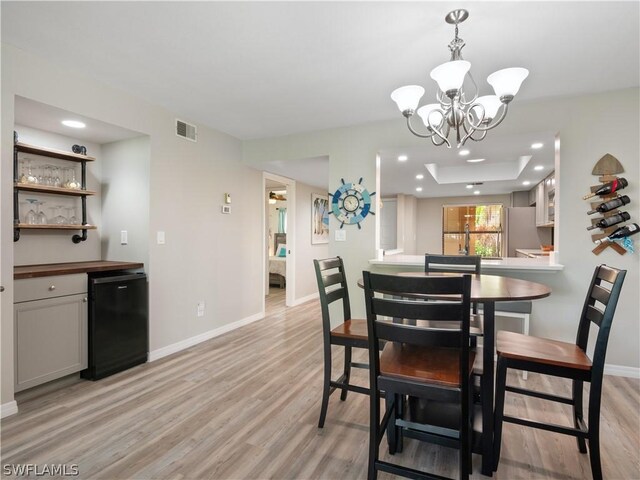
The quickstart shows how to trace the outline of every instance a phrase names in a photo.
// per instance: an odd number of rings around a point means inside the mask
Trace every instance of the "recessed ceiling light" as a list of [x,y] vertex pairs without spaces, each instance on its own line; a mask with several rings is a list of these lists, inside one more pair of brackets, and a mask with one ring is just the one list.
[[408,158],[407,155],[402,155],[398,156],[398,161],[405,162],[403,161],[407,161]]
[[522,184],[523,185],[527,186],[530,185],[531,182],[529,181],[523,181]]
[[539,171],[544,169],[544,166],[540,165],[538,165],[534,167],[534,170]]
[[465,156],[469,155],[470,151],[467,149],[463,149],[458,152],[460,156]]
[[468,184],[467,183],[466,188],[469,189],[473,188],[473,184]]
[[469,163],[476,163],[485,161],[485,159],[484,158],[481,158],[477,159],[471,159],[465,160]]
[[480,191],[479,190],[475,190],[473,193],[475,194],[473,195],[479,195],[480,193]]
[[543,143],[537,142],[535,144],[534,142],[531,146],[532,149],[539,149],[543,147],[544,145]]
[[86,124],[82,122],[73,120],[65,120],[61,122],[61,123],[66,126],[73,128],[78,128],[78,129],[87,127],[86,126]]
[[422,187],[418,187],[417,186],[416,191],[421,192],[423,190]]
[[420,180],[424,178],[424,175],[422,174],[417,174],[416,177],[416,179]]

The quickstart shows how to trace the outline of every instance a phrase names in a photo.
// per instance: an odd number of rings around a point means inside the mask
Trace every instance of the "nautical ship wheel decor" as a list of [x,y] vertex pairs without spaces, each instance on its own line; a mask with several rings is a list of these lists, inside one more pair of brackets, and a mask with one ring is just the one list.
[[332,196],[331,205],[332,212],[341,223],[340,227],[341,229],[345,224],[350,225],[356,224],[360,230],[362,228],[360,224],[368,214],[375,214],[371,209],[371,198],[376,192],[370,193],[362,184],[362,178],[356,183],[347,183],[341,178],[342,185],[333,194],[329,193]]

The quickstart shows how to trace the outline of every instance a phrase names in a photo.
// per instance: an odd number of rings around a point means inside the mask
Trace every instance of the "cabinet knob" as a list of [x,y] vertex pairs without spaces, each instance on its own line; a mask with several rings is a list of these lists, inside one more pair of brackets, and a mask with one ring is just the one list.
[[0,294],[2,291],[3,293],[5,289],[4,286],[0,286]]
[[82,303],[87,303],[88,300],[87,297],[84,297],[82,301],[84,302]]
[[48,290],[51,291],[55,290],[56,286],[55,288],[55,285],[51,285]]

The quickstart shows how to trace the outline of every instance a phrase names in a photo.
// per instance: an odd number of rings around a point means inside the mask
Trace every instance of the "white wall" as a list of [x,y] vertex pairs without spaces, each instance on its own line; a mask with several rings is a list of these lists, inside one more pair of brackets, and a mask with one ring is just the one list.
[[[149,195],[150,141],[148,135],[102,145],[101,178],[102,222],[99,229],[101,238],[101,259],[106,260],[142,262],[149,266]],[[127,231],[127,245],[121,245],[120,232]]]
[[416,248],[418,219],[417,214],[418,199],[411,195],[404,195],[400,194],[398,197],[398,217],[401,219],[398,223],[398,235],[399,239],[398,243],[404,254],[412,255],[417,253]]
[[398,243],[398,203],[397,198],[386,198],[382,200],[383,207],[380,210],[380,248],[384,250],[396,250]]
[[442,237],[443,205],[463,205],[484,203],[485,204],[502,204],[505,208],[510,206],[511,202],[511,197],[509,193],[502,195],[475,195],[460,197],[446,197],[424,198],[418,199],[417,206],[417,229],[416,254],[422,254],[429,253],[442,254]]
[[[2,44],[1,139],[11,139],[14,126],[14,96],[18,95],[148,135],[150,142],[149,236],[150,324],[150,350],[170,351],[176,344],[234,322],[259,318],[263,314],[262,270],[254,267],[262,263],[262,173],[241,164],[241,142],[230,136],[199,125],[197,144],[175,136],[174,124],[176,116],[183,117],[114,89],[13,47]],[[12,234],[12,148],[10,140],[1,143],[0,237],[1,241],[0,278],[6,289],[1,299],[1,404],[13,401],[13,278],[14,252]],[[224,191],[233,194],[232,214],[224,215],[220,212]],[[196,317],[196,305],[202,299],[206,304],[205,317]],[[156,245],[156,231],[166,231],[166,245]]]
[[329,251],[328,244],[311,244],[312,230],[312,204],[311,197],[313,193],[327,196],[327,189],[322,189],[298,182],[296,182],[296,225],[295,232],[296,238],[295,277],[296,281],[295,290],[296,301],[317,294],[318,290],[313,263],[313,259],[321,259],[329,257]]
[[[22,230],[20,240],[14,244],[14,264],[19,265],[96,260],[100,259],[100,230],[88,230],[88,239],[75,245],[71,237],[81,231],[44,231]],[[57,134],[15,124],[14,129],[18,133],[20,142],[31,144],[38,146],[69,151],[74,143],[86,146],[88,155],[96,158],[96,162],[87,162],[87,190],[96,191],[97,195],[87,197],[87,217],[90,224],[101,226],[101,186],[100,182],[101,168],[101,149],[100,145]],[[35,198],[45,202],[42,208],[48,218],[55,216],[50,207],[57,205],[75,207],[75,215],[81,222],[81,202],[79,197],[37,194],[30,192],[22,192],[19,197],[21,202],[28,198]],[[32,165],[53,164],[60,167],[75,167],[77,180],[80,181],[80,163],[70,162],[27,154],[20,154],[19,158],[29,157],[32,161]],[[6,158],[6,164],[10,166],[9,172],[12,176],[12,156]],[[25,207],[20,205],[20,216],[26,213]],[[66,217],[67,211],[60,208],[60,213]],[[12,198],[9,203],[13,204]]]
[[[640,310],[639,253],[620,256],[609,248],[599,256],[592,255],[593,244],[585,228],[589,223],[586,213],[588,203],[580,199],[597,180],[590,172],[594,164],[606,153],[616,156],[624,165],[630,184],[626,191],[632,199],[639,199],[640,168],[638,159],[639,103],[638,88],[568,98],[556,98],[534,102],[514,102],[504,123],[488,135],[501,136],[526,132],[555,130],[559,133],[561,162],[555,167],[557,182],[557,233],[560,260],[565,266],[564,271],[556,273],[534,273],[513,275],[547,284],[553,289],[553,294],[546,299],[535,301],[531,330],[532,334],[574,341],[577,322],[589,280],[595,266],[604,263],[628,270],[611,337],[607,362],[637,369],[640,365],[640,328],[637,315]],[[363,177],[365,185],[375,185],[376,154],[380,149],[400,145],[409,147],[429,143],[410,134],[401,118],[394,120],[304,134],[244,142],[244,162],[257,167],[270,160],[290,160],[328,154],[330,163],[330,187],[337,187],[342,177],[349,179]],[[363,269],[369,269],[368,260],[375,257],[375,221],[366,218],[362,230],[348,228],[346,243],[330,240],[329,255],[339,254],[345,258],[350,289],[351,303],[354,316],[364,316],[362,293],[355,284]],[[640,219],[640,201],[634,201],[627,207],[633,219]],[[338,225],[333,218],[330,226],[332,233]],[[424,248],[424,242],[416,248]]]

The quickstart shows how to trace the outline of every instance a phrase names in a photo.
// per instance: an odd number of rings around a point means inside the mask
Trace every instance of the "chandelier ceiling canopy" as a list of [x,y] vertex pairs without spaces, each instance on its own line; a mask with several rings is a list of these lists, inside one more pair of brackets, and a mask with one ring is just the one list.
[[[430,138],[435,146],[446,145],[450,149],[453,143],[449,139],[451,132],[455,132],[455,144],[459,148],[468,140],[479,141],[485,138],[487,131],[496,127],[504,120],[510,103],[518,92],[521,85],[530,72],[526,69],[518,67],[506,68],[495,72],[488,76],[487,81],[493,88],[494,95],[478,96],[479,90],[470,72],[471,63],[462,58],[461,51],[465,44],[458,34],[458,25],[468,18],[468,11],[461,9],[450,12],[445,18],[446,23],[455,25],[455,36],[449,45],[451,56],[450,61],[437,66],[431,71],[430,76],[438,85],[436,96],[437,102],[417,107],[426,90],[422,86],[414,85],[403,86],[393,91],[391,97],[407,120],[407,126],[414,135],[424,138]],[[427,129],[427,133],[419,133],[411,123],[411,117],[417,113]],[[471,86],[470,91],[466,91],[464,84],[467,77]]]

